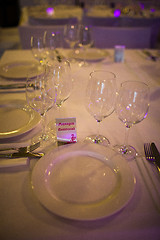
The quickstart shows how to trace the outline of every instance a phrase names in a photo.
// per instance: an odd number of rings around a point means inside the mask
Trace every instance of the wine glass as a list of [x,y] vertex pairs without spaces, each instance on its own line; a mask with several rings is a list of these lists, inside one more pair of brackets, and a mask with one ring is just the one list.
[[93,135],[86,137],[86,141],[88,141],[104,145],[108,145],[110,143],[108,139],[104,136],[99,134],[99,126],[102,120],[112,114],[114,110],[115,105],[116,93],[116,77],[114,73],[107,71],[100,70],[98,71],[94,71],[90,73],[90,75],[89,82],[87,87],[86,94],[85,104],[88,111],[96,120],[98,124],[98,131],[96,135]]
[[60,31],[54,31],[56,32],[50,31],[46,31],[44,32],[44,36],[45,48],[46,54],[50,59],[54,61],[55,60],[56,60],[60,61],[62,57],[59,53],[60,52],[56,49],[59,47],[62,47],[62,35]]
[[117,97],[116,106],[116,112],[120,120],[124,123],[126,128],[125,135],[125,140],[123,145],[116,145],[114,148],[120,153],[127,159],[130,160],[136,157],[136,151],[134,147],[128,145],[128,141],[129,129],[134,125],[140,122],[144,119],[145,119],[148,113],[149,107],[149,89],[148,85],[142,82],[134,81],[127,81],[122,83]]
[[64,102],[68,99],[71,93],[72,89],[73,80],[72,78],[70,65],[69,61],[65,59],[61,59],[61,60],[59,63],[58,61],[52,65],[49,66],[49,73],[47,77],[49,82],[49,85],[52,90],[47,94],[50,94],[50,97],[54,99],[54,102],[57,108],[60,108]]
[[41,117],[42,129],[42,134],[39,136],[32,139],[33,142],[41,141],[42,145],[44,146],[54,139],[54,136],[47,133],[46,128],[46,115],[47,111],[53,107],[54,103],[52,96],[51,98],[49,93],[51,90],[49,84],[47,80],[48,73],[47,68],[41,65],[33,71],[28,73],[26,84],[26,97],[28,105],[34,110],[39,113]]
[[[72,54],[71,57],[73,58],[74,56],[74,47],[79,40],[80,25],[78,24],[72,24],[68,23],[70,24],[65,25],[64,30],[64,38],[65,40],[69,45],[72,50]],[[71,60],[73,61],[73,59]]]
[[91,34],[91,28],[87,26],[83,25],[82,24],[80,28],[79,41],[79,46],[82,50],[83,54],[83,61],[79,64],[80,68],[82,66],[86,66],[88,65],[86,61],[86,57],[87,49],[91,47],[93,43],[92,37]]
[[32,53],[35,59],[37,59],[41,64],[46,58],[45,43],[44,36],[40,36],[34,35],[35,36],[31,36],[31,47]]
[[[58,117],[62,117],[60,115],[60,109],[62,105],[70,96],[72,90],[73,82],[72,78],[70,65],[69,61],[63,58],[59,63],[58,61],[54,64],[49,66],[49,73],[47,76],[48,82],[49,82],[48,86],[50,87],[50,91],[48,91],[49,96],[53,99],[54,103],[58,110]],[[55,132],[55,121],[51,121],[48,125],[48,127],[50,130],[50,132]]]

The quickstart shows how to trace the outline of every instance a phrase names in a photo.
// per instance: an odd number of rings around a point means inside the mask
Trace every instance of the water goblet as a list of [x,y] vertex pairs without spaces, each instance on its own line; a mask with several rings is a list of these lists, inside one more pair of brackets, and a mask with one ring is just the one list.
[[51,90],[49,86],[49,82],[47,80],[47,68],[41,65],[34,71],[28,73],[27,81],[26,82],[26,99],[29,106],[34,110],[40,114],[41,118],[42,127],[42,131],[41,135],[32,139],[32,143],[33,142],[41,141],[43,147],[49,143],[54,141],[54,136],[49,134],[50,133],[46,131],[46,115],[47,111],[51,109],[53,107],[54,103],[53,98],[50,97],[50,92]]
[[102,70],[98,71],[94,71],[90,73],[90,76],[89,81],[86,92],[85,104],[88,111],[96,120],[98,124],[98,130],[97,134],[89,136],[86,137],[85,141],[87,141],[104,145],[106,145],[110,144],[109,140],[104,136],[99,134],[99,126],[103,119],[107,117],[113,113],[115,105],[116,93],[116,77],[114,73],[108,71]]
[[123,145],[118,145],[114,146],[114,149],[120,153],[128,160],[134,159],[136,156],[136,152],[135,148],[129,145],[128,144],[129,129],[134,125],[140,122],[144,119],[145,119],[148,113],[149,107],[149,88],[147,84],[142,82],[134,81],[127,81],[122,83],[117,97],[116,106],[116,112],[118,116],[118,117],[125,125],[125,140]]

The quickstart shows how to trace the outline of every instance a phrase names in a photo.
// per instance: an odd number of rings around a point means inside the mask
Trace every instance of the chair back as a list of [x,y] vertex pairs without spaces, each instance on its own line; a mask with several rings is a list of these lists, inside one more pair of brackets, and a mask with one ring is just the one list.
[[151,38],[151,28],[149,27],[134,27],[130,28],[126,27],[92,27],[92,36],[94,43],[94,47],[101,48],[112,48],[116,45],[125,45],[127,49],[128,48],[141,48],[139,49],[146,48],[150,48]]

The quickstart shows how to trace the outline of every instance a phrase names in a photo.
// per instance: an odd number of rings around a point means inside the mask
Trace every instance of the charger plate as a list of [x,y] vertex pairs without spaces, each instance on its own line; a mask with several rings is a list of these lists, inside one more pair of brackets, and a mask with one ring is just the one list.
[[27,132],[31,130],[39,123],[41,119],[39,114],[31,109],[27,107],[27,105],[26,101],[18,99],[17,100],[13,99],[12,100],[0,101],[0,139],[10,138],[13,137],[18,136]]
[[60,147],[50,152],[40,159],[33,170],[32,177],[32,187],[34,192],[41,203],[43,205],[54,214],[67,218],[77,220],[92,220],[104,218],[116,213],[126,205],[133,195],[136,181],[126,160],[109,148],[97,144],[79,143],[75,143],[70,145]]

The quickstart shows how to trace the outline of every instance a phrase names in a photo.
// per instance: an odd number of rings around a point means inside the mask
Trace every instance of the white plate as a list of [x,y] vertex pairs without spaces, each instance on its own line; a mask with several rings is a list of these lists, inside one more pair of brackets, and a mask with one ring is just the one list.
[[32,186],[35,193],[41,203],[51,212],[66,218],[80,220],[91,220],[103,218],[111,215],[117,212],[125,206],[131,198],[133,194],[135,186],[135,179],[131,171],[127,162],[119,155],[109,148],[104,147],[97,144],[75,143],[68,146],[62,147],[55,149],[40,159],[33,170],[32,177]]
[[0,66],[0,76],[11,79],[23,79],[25,80],[29,71],[33,72],[38,69],[39,65],[39,64],[34,61],[14,61],[16,62],[11,62]]
[[84,60],[84,56],[85,58],[85,60],[88,61],[100,61],[109,56],[108,55],[108,54],[106,50],[97,49],[95,48],[90,48],[92,49],[87,49],[85,54],[81,49],[78,49],[75,51],[74,58],[78,60]]
[[22,100],[12,100],[8,101],[0,101],[0,139],[3,139],[17,136],[27,132],[34,128],[39,122],[41,118],[40,119],[40,115],[36,112],[28,108],[27,109],[26,101]]

